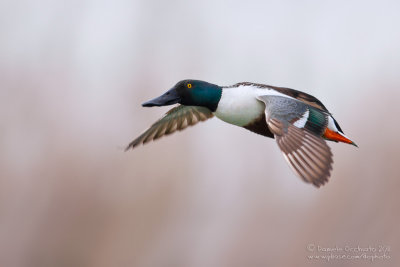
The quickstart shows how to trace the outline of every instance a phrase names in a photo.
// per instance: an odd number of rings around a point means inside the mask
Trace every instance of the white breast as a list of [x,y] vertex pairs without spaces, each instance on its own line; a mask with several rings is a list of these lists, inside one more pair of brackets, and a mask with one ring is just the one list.
[[218,118],[228,123],[233,124],[239,126],[244,126],[250,123],[259,117],[263,113],[265,112],[265,104],[257,99],[257,96],[264,95],[277,95],[286,97],[290,97],[272,89],[266,88],[260,88],[255,86],[249,85],[242,85],[238,87],[227,88],[223,88],[223,89],[220,101],[214,115]]

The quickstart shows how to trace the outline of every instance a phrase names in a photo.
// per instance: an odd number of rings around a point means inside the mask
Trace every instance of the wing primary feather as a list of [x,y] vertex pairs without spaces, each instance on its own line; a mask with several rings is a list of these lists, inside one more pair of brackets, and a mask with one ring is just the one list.
[[125,151],[129,149],[133,149],[140,144],[145,144],[153,140],[161,138],[162,136],[171,134],[177,131],[180,131],[188,127],[196,124],[201,121],[204,121],[208,119],[214,117],[212,113],[208,108],[197,106],[186,106],[180,105],[175,107],[170,110],[160,119],[153,124],[145,131],[135,139],[126,147]]
[[[290,142],[291,150],[290,148],[291,152],[289,154],[291,155],[298,166],[302,170],[302,174],[303,178],[305,178],[310,182],[314,179],[316,179],[318,174],[321,173],[320,169],[319,167],[316,171],[315,169],[305,158],[301,152],[301,146],[296,147],[298,148],[293,147],[292,140],[287,139],[286,142],[280,142],[282,148],[285,148],[285,145],[289,145]],[[311,175],[311,180],[307,179],[307,177],[310,177]]]
[[[316,161],[315,158],[317,158],[313,152],[309,150],[309,153],[303,150],[305,149],[304,147],[300,149],[300,150],[304,156],[308,158],[314,166],[318,167],[321,170],[323,170],[324,164],[321,160]],[[310,156],[313,155],[314,155],[314,157]]]
[[272,124],[271,131],[276,128],[276,132],[283,133],[280,135],[275,135],[276,140],[278,145],[282,151],[285,158],[292,170],[302,179],[318,187],[324,184],[328,180],[330,173],[332,161],[332,153],[326,143],[322,138],[315,135],[309,130],[304,128],[300,129],[289,123],[287,125],[287,131],[279,128],[285,127],[285,123],[278,123],[275,118],[273,122],[267,121],[268,125]]

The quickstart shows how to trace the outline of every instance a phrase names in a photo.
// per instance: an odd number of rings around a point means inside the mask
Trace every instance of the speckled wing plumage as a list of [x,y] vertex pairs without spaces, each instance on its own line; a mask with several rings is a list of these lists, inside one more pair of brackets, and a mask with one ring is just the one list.
[[265,112],[267,124],[269,128],[274,135],[278,145],[292,170],[301,178],[306,182],[311,183],[318,187],[328,181],[332,167],[332,153],[325,140],[321,137],[323,130],[327,125],[327,119],[328,113],[325,112],[299,100],[278,96],[261,96],[257,98],[266,104]]
[[208,108],[196,106],[188,106],[180,105],[173,108],[166,113],[162,118],[157,121],[149,128],[127,146],[126,150],[133,148],[140,144],[145,144],[150,141],[158,139],[165,135],[173,134],[176,131],[180,131],[188,127],[196,124],[201,121],[204,121],[208,119],[214,117],[212,113]]

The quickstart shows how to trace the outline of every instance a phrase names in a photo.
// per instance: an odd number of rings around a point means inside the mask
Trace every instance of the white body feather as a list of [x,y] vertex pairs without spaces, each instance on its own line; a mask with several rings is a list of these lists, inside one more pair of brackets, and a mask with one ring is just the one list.
[[270,88],[262,88],[251,85],[241,85],[237,87],[229,87],[223,88],[221,98],[217,108],[214,114],[216,117],[228,123],[240,126],[244,126],[252,122],[265,112],[265,104],[257,99],[258,96],[267,95],[276,95],[291,98],[290,96],[280,93]]

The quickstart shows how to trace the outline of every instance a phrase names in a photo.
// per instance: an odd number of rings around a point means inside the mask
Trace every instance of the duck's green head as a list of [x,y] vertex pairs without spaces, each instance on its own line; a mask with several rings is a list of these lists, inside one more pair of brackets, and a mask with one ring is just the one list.
[[209,108],[211,111],[215,111],[218,105],[222,92],[222,88],[214,84],[198,80],[182,80],[176,84],[173,88],[169,90],[161,96],[148,101],[142,104],[144,107],[161,106],[171,105],[177,103],[184,105],[191,106],[201,106]]

